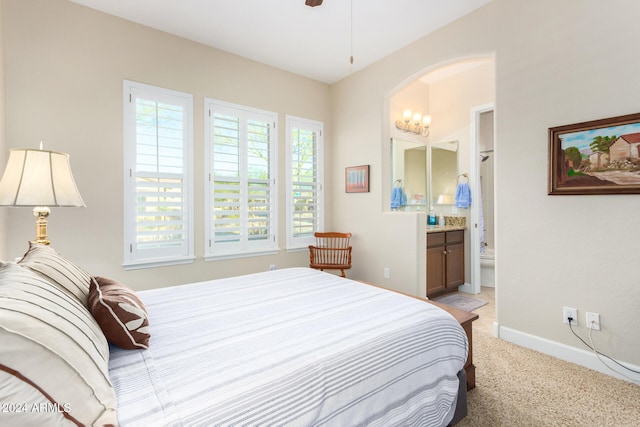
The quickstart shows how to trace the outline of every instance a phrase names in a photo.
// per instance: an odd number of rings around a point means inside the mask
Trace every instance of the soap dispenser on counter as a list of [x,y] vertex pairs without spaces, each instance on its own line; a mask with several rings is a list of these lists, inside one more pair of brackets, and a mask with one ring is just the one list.
[[445,219],[443,213],[441,212],[438,218],[438,225],[441,226],[445,226]]
[[433,205],[431,205],[429,213],[427,219],[427,224],[430,225],[437,225],[437,220],[435,212]]

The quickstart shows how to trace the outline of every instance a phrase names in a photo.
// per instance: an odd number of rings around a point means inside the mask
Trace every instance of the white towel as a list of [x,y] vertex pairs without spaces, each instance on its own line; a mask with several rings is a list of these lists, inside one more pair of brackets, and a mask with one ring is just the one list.
[[479,224],[479,230],[480,250],[480,254],[484,254],[486,252],[485,231],[483,212],[482,197],[482,176],[480,179],[480,184],[478,187],[478,192],[477,196],[478,200],[479,218],[478,222]]

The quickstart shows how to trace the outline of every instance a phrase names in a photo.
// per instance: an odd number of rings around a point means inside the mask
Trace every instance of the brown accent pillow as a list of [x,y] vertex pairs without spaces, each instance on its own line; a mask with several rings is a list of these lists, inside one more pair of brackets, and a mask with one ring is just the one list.
[[103,277],[92,277],[91,280],[88,301],[88,307],[107,339],[112,343],[124,349],[147,349],[150,338],[148,316],[144,305],[135,292],[123,284],[115,280]]

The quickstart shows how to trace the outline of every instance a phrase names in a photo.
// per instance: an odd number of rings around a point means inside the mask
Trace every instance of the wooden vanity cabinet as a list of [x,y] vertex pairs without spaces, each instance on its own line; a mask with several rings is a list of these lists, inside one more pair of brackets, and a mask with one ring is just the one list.
[[427,296],[430,297],[438,296],[449,292],[453,292],[457,291],[458,286],[464,284],[465,280],[464,251],[464,230],[456,230],[454,231],[448,231],[427,233],[427,248],[426,253],[427,275]]

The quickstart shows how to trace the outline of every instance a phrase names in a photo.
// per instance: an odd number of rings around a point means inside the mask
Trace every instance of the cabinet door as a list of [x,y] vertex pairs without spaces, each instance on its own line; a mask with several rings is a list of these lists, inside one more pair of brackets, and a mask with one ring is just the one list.
[[433,247],[428,247],[426,253],[427,251],[427,296],[434,295],[444,290],[445,290],[445,267],[446,261],[445,246],[435,246]]
[[447,257],[446,272],[446,288],[455,287],[465,284],[464,250],[464,243],[458,243],[456,244],[448,244],[446,247]]

